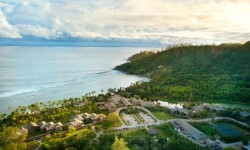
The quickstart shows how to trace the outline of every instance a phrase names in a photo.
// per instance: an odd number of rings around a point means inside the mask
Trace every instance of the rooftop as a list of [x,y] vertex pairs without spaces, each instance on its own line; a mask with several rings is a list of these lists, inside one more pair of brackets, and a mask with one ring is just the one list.
[[240,116],[246,117],[250,116],[250,113],[245,111],[241,111],[243,112],[239,112]]
[[150,128],[148,132],[149,132],[150,135],[154,135],[158,134],[158,131],[156,129],[152,128]]

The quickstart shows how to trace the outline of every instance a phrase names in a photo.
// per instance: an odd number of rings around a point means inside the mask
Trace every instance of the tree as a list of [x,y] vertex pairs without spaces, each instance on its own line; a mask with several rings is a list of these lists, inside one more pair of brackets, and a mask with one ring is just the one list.
[[72,136],[67,137],[64,142],[64,146],[67,147],[74,147],[78,149],[83,149],[81,148],[86,147],[90,145],[92,141],[96,136],[96,135],[93,130],[88,129],[84,129],[78,132],[76,133],[78,134],[72,134]]
[[181,150],[181,146],[180,143],[179,143],[175,141],[171,141],[169,142],[165,145],[165,149],[168,150]]
[[69,132],[72,133],[76,131],[76,128],[72,126],[69,128]]
[[241,138],[241,142],[242,140],[243,145],[247,145],[249,142],[249,141],[248,137],[244,136]]
[[13,127],[9,127],[4,130],[4,131],[0,133],[0,149],[9,150],[26,150],[27,146],[27,144],[23,141],[26,139],[27,135],[27,133],[18,133],[18,129]]
[[127,146],[126,147],[127,143],[128,142],[123,141],[125,140],[121,138],[119,139],[116,135],[115,140],[116,141],[112,144],[111,149],[112,150],[129,150]]
[[107,118],[107,120],[110,124],[114,124],[118,122],[119,122],[119,118],[117,114],[113,112],[114,113],[110,113]]

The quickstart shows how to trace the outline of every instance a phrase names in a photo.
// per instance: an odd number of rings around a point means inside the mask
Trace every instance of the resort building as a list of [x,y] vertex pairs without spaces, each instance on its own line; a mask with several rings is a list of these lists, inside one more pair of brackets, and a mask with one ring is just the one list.
[[127,107],[129,107],[133,105],[126,99],[122,97],[121,98],[121,102]]
[[140,105],[139,100],[135,99],[136,98],[132,98],[129,100],[130,102],[133,106],[137,106]]
[[82,121],[76,120],[74,121],[70,121],[68,124],[67,122],[67,126],[68,128],[73,127],[78,128],[82,127],[83,123]]
[[108,108],[105,107],[105,103],[103,102],[97,102],[96,104],[99,109],[102,110],[106,110]]
[[80,121],[84,121],[84,118],[80,115],[76,115],[71,119],[79,120]]
[[91,113],[93,114],[90,114],[89,118],[93,121],[95,121],[97,119],[97,115],[95,113]]
[[192,109],[192,113],[194,113],[201,112],[205,110],[205,105],[201,104],[201,105],[194,106]]
[[79,120],[76,118],[72,118],[71,117],[70,122],[78,121],[82,121],[83,120]]
[[152,128],[151,127],[148,131],[150,135],[154,136],[158,134],[158,131],[156,129]]
[[245,111],[241,111],[243,112],[239,112],[239,115],[242,117],[250,117],[250,113]]
[[225,108],[221,106],[209,104],[205,104],[204,107],[205,108],[212,112],[221,112],[225,110]]
[[177,112],[181,115],[183,115],[188,116],[190,113],[190,111],[184,108],[174,107],[176,108],[170,108],[171,113],[174,114]]
[[105,121],[107,118],[107,116],[103,114],[101,114],[97,116],[97,120],[100,121]]
[[46,124],[44,129],[46,133],[47,132],[52,132],[54,128],[54,123],[52,122],[50,122]]
[[63,126],[64,125],[60,122],[59,122],[55,124],[54,125],[54,131],[60,131]]
[[36,123],[32,122],[30,122],[27,126],[28,131],[30,132],[37,131],[38,127],[38,125]]
[[44,121],[40,121],[38,124],[40,131],[44,131],[45,127],[47,123]]
[[193,111],[192,112],[194,113],[201,112],[205,110],[207,110],[213,112],[220,112],[225,110],[225,108],[221,106],[210,104],[201,104],[196,106],[195,105],[192,109]]
[[26,133],[27,135],[28,131],[24,126],[23,128],[23,126],[19,128],[18,133],[20,133],[20,135],[25,134]]
[[85,113],[80,115],[82,116],[82,117],[86,119],[88,119],[90,115],[91,114]]
[[106,104],[105,105],[109,111],[111,113],[116,111],[117,109],[116,105],[112,104],[114,103],[109,102]]
[[125,106],[123,102],[121,101],[122,97],[118,95],[115,95],[110,97],[110,102],[112,103],[117,107],[121,107]]
[[139,100],[140,105],[143,107],[152,107],[154,105],[149,101],[147,101]]

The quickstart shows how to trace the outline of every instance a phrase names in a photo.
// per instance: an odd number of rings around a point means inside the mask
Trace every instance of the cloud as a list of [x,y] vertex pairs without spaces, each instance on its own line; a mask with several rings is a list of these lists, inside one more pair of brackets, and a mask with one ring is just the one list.
[[0,38],[19,38],[23,37],[19,34],[18,29],[19,28],[17,28],[14,26],[13,26],[10,24],[9,23],[6,19],[3,13],[0,10]]
[[205,43],[222,42],[239,42],[249,40],[250,36],[250,4],[249,0],[212,0],[208,1],[202,0],[198,1],[192,0],[181,1],[183,0],[144,0],[143,2],[139,0],[108,0],[96,1],[74,0],[69,1],[65,0],[13,0],[10,2],[7,0],[0,0],[0,6],[1,10],[0,17],[0,37],[18,38],[27,35],[49,39],[68,37],[77,38],[91,38],[128,40],[132,39],[139,40],[156,40],[165,43],[174,42],[172,43],[185,42]]

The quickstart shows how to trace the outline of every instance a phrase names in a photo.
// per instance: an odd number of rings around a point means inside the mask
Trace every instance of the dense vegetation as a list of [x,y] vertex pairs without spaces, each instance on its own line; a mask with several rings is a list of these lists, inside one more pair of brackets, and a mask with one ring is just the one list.
[[179,135],[175,132],[170,124],[164,124],[166,125],[161,125],[157,127],[154,127],[158,130],[158,134],[154,136],[150,135],[148,131],[145,129],[140,129],[126,130],[113,133],[108,133],[102,134],[98,140],[96,145],[98,150],[110,150],[111,146],[111,145],[114,141],[115,136],[117,136],[125,140],[128,144],[128,148],[132,150],[164,150],[168,149],[183,150],[181,149],[190,150],[200,150],[207,149],[193,143],[187,139]]
[[151,78],[151,82],[136,83],[126,89],[127,92],[134,94],[139,95],[143,98],[159,99],[177,101],[206,101],[235,102],[246,102],[250,104],[250,41],[245,44],[224,44],[217,46],[213,45],[195,46],[190,45],[186,46],[177,46],[158,52],[142,52],[133,56],[128,59],[130,62],[115,67],[115,69],[132,74],[147,76]]
[[87,94],[87,95],[83,96],[80,98],[73,98],[60,100],[55,102],[56,101],[50,101],[47,103],[40,103],[36,102],[26,107],[24,106],[20,106],[15,109],[9,110],[12,112],[9,114],[1,114],[1,111],[0,114],[0,131],[3,131],[6,127],[10,126],[19,127],[25,125],[26,125],[31,122],[35,122],[44,121],[48,122],[51,121],[55,123],[57,122],[61,122],[63,124],[67,123],[71,117],[77,114],[86,113],[94,113],[98,114],[102,113],[103,114],[108,115],[108,111],[106,110],[100,110],[95,104],[95,102],[100,98],[106,97],[110,96],[108,95],[91,96]]

